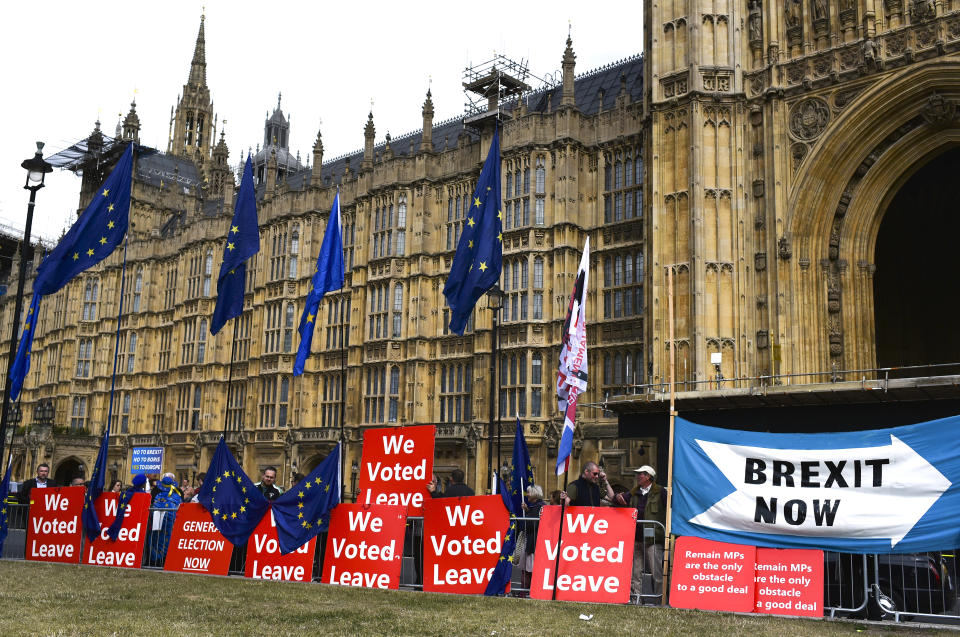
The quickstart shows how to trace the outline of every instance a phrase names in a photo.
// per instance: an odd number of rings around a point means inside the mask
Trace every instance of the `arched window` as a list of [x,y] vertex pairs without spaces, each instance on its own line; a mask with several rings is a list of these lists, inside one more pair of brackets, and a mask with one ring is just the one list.
[[207,319],[200,319],[199,328],[197,352],[197,363],[203,363],[205,359],[205,348],[208,328]]
[[300,239],[299,232],[299,224],[294,224],[291,234],[290,245],[290,254],[288,262],[288,274],[289,278],[294,279],[297,275],[299,248]]
[[202,295],[207,298],[211,293],[211,284],[213,265],[213,249],[207,249],[204,262],[204,271],[202,287]]
[[127,373],[133,373],[135,364],[135,356],[137,344],[137,333],[130,333],[129,337],[128,348],[127,369]]
[[283,344],[283,351],[287,353],[291,352],[292,348],[293,331],[295,316],[295,309],[293,303],[287,303],[285,310]]
[[135,278],[133,299],[132,306],[132,312],[139,312],[141,305],[141,299],[143,284],[143,269],[141,265],[137,270]]

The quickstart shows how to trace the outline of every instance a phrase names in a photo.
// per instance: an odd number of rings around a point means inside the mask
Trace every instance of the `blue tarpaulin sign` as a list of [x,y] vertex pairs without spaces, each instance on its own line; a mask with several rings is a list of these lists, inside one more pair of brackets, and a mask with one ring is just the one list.
[[142,473],[158,473],[162,472],[164,449],[161,447],[134,447],[132,450],[131,471],[131,475]]
[[960,416],[894,428],[846,433],[810,434],[774,434],[706,427],[678,418],[675,431],[674,486],[671,523],[672,533],[734,543],[783,548],[811,548],[859,553],[935,551],[960,546],[960,457],[957,433],[960,428]]

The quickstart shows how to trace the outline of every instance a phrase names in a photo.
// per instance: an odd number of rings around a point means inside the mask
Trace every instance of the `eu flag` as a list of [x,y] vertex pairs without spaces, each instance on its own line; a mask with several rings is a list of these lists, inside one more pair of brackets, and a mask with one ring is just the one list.
[[535,484],[532,466],[521,422],[517,415],[516,430],[512,460],[513,466],[510,493],[514,511],[518,512],[522,511],[522,503],[526,487]]
[[260,241],[251,158],[248,154],[236,202],[234,214],[225,241],[223,258],[217,284],[217,300],[210,326],[211,334],[216,335],[227,321],[242,314],[244,301],[245,288],[246,260],[259,251]]
[[339,188],[335,197],[317,261],[317,269],[312,279],[310,291],[307,296],[299,327],[300,340],[293,371],[294,376],[303,374],[305,362],[310,353],[316,318],[319,310],[319,305],[326,292],[341,289],[344,283],[344,268],[342,234],[340,217]]
[[244,472],[221,437],[207,472],[206,477],[198,495],[199,502],[208,510],[217,529],[234,545],[244,545],[269,508],[269,503],[252,481]]
[[32,346],[34,318],[38,313],[41,297],[58,291],[78,274],[106,258],[123,240],[128,226],[132,173],[134,144],[130,144],[107,179],[97,191],[92,200],[54,250],[49,253],[38,268],[33,287],[32,314],[28,314],[15,361],[10,371],[11,387],[11,398],[15,400],[18,395],[29,368],[29,352]]
[[38,315],[40,301],[42,297],[34,292],[23,328],[23,332],[18,347],[17,353],[10,371],[11,385],[10,397],[13,402],[18,398],[27,372],[30,366],[30,351]]
[[274,500],[272,505],[281,554],[286,554],[294,551],[320,533],[328,529],[331,510],[340,502],[341,490],[340,445],[338,444],[330,453],[306,478]]
[[143,485],[131,485],[119,496],[117,510],[115,519],[108,528],[108,536],[112,541],[116,541],[125,522],[126,518],[126,510],[130,502],[135,494],[144,492]]
[[520,510],[513,508],[513,502],[501,478],[498,477],[498,489],[505,507],[510,515],[508,527],[504,536],[501,553],[484,593],[487,596],[503,595],[511,580],[513,568],[515,561],[514,554],[516,549],[518,529],[515,519]]
[[85,494],[84,506],[81,517],[84,530],[88,540],[92,542],[101,532],[101,524],[95,508],[95,503],[103,491],[106,466],[109,444],[110,428],[108,424],[104,433],[91,478]]
[[449,328],[455,333],[462,335],[476,303],[481,296],[499,280],[502,266],[502,216],[500,208],[501,194],[499,132],[495,131],[491,145],[474,193],[459,242],[443,292],[451,311]]
[[8,532],[9,522],[9,505],[5,502],[8,494],[11,475],[12,462],[8,462],[8,466],[3,479],[0,483],[0,557],[3,553],[3,545]]

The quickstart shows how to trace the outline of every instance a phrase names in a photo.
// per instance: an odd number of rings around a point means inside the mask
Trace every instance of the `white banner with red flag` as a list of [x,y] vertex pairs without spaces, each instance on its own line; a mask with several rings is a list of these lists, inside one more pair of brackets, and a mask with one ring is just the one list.
[[587,237],[563,327],[557,382],[557,392],[559,409],[564,415],[564,425],[559,446],[556,470],[557,475],[561,475],[567,471],[572,448],[578,394],[586,390],[588,373],[586,328],[585,330],[585,307],[589,268],[589,237]]

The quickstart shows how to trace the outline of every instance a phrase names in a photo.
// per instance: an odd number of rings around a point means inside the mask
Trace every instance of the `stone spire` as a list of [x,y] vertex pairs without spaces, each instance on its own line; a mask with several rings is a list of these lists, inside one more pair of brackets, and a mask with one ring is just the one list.
[[375,129],[372,112],[372,109],[368,115],[368,119],[364,129],[365,144],[364,149],[363,160],[361,170],[366,171],[372,169],[374,158],[374,149]]
[[568,36],[562,62],[562,89],[561,106],[566,106],[575,107],[574,72],[576,57],[572,48],[572,39],[568,33]]
[[135,99],[131,103],[131,108],[123,122],[123,130],[122,135],[124,140],[131,140],[138,144],[139,144],[139,139],[140,121],[136,109]]
[[312,179],[316,185],[321,185],[321,176],[323,153],[323,144],[320,130],[318,130],[317,138],[313,147],[313,156]]
[[422,108],[423,124],[422,131],[421,152],[433,152],[432,133],[432,126],[434,114],[434,109],[431,91],[428,87],[425,101]]
[[183,88],[182,97],[178,98],[174,118],[172,138],[169,145],[169,152],[186,157],[196,162],[201,169],[210,156],[212,144],[213,105],[210,96],[210,91],[206,84],[205,35],[204,17],[202,16],[187,84]]
[[206,87],[205,37],[205,31],[204,27],[205,17],[206,16],[202,15],[189,75],[188,81],[188,85],[192,87]]

